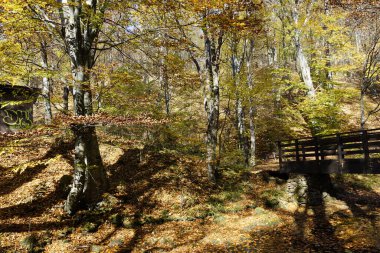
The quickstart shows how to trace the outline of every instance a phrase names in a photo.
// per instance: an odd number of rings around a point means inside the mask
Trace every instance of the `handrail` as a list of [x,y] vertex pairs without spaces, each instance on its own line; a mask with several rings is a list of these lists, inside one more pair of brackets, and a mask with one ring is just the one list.
[[[372,129],[369,129],[359,130],[347,132],[339,132],[332,134],[320,135],[314,136],[319,138],[321,137],[325,137],[336,136],[337,134],[344,135],[353,133],[357,133],[365,131],[375,131],[380,130],[380,128],[376,128]],[[298,140],[308,140],[313,138],[315,137],[303,137],[295,139],[290,139],[278,140],[281,142],[286,142]]]
[[296,139],[278,141],[279,159],[280,169],[286,168],[291,169],[291,166],[303,167],[307,170],[312,163],[314,167],[323,166],[330,168],[334,167],[338,171],[342,171],[349,162],[353,166],[362,166],[366,172],[370,166],[376,166],[380,174],[380,128],[375,129],[370,129],[347,132],[332,134]]

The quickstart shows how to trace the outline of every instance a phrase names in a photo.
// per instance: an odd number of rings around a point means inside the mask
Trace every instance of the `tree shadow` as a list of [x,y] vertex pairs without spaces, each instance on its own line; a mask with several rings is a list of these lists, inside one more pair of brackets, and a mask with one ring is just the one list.
[[[300,243],[301,239],[304,243],[303,248],[305,251],[328,252],[345,252],[344,241],[336,236],[336,229],[331,223],[326,213],[326,207],[323,193],[326,192],[331,196],[346,203],[355,218],[365,218],[368,222],[363,226],[372,226],[374,231],[376,231],[376,220],[379,216],[373,213],[376,209],[380,207],[380,196],[375,192],[365,187],[361,187],[355,184],[332,179],[329,174],[306,175],[308,190],[307,199],[305,205],[305,211],[296,213],[294,217],[297,225],[298,234],[293,243]],[[362,247],[359,252],[379,252],[379,245],[367,245]],[[308,222],[307,208],[313,210],[312,223]],[[304,234],[307,228],[311,228],[312,239]],[[356,191],[360,189],[360,194]],[[365,208],[361,208],[364,204]],[[377,239],[380,243],[380,238]]]
[[[339,177],[335,181],[334,187],[328,192],[331,196],[346,203],[352,213],[353,217],[365,219],[369,222],[361,226],[368,228],[370,225],[374,231],[378,231],[378,222],[380,214],[378,208],[380,208],[380,195],[368,187],[362,186],[358,184],[351,182],[345,182]],[[376,245],[372,246],[367,246],[366,250],[369,252],[380,252],[380,236],[377,234],[375,234],[376,238]]]
[[[263,252],[281,251],[282,252],[345,252],[343,243],[336,235],[334,227],[332,226],[326,213],[326,208],[323,193],[330,189],[330,181],[328,175],[304,175],[306,186],[305,192],[298,197],[297,201],[300,208],[292,214],[287,212],[294,217],[294,226],[287,226],[276,231],[263,232],[269,236],[262,244]],[[298,181],[298,187],[302,187]]]
[[[42,163],[26,169],[23,173],[19,174],[20,173],[15,173],[13,177],[5,179],[3,178],[5,175],[1,175],[0,180],[0,195],[8,194],[12,192],[26,183],[29,182],[45,169],[48,165],[44,163]],[[29,161],[29,163],[35,161],[42,161],[47,159],[52,158],[58,155],[62,155],[66,160],[72,162],[67,152],[73,148],[73,143],[57,142],[52,145],[43,157],[39,158]],[[0,167],[0,171],[4,168]]]
[[[44,211],[58,203],[60,199],[58,192],[59,192],[58,185],[56,185],[55,189],[50,192],[46,195],[42,197],[38,197],[28,202],[14,205],[7,207],[0,207],[0,221],[13,218],[28,218],[40,216]],[[9,194],[26,183],[29,182],[46,168],[48,164],[40,163],[31,168],[27,168],[22,174],[16,174],[11,178],[5,180],[0,183],[0,194]],[[4,224],[3,221],[0,227],[0,232],[18,232],[43,229],[56,225],[60,227],[58,223],[51,222],[38,224],[21,223],[17,224]],[[64,159],[69,159],[68,151],[72,149],[72,143],[58,142],[53,144],[40,160],[44,160],[55,157],[58,155],[62,155]],[[61,225],[65,227],[65,222]]]
[[[159,219],[153,218],[147,221],[145,216],[154,211],[160,205],[157,201],[155,194],[161,190],[169,191],[177,191],[180,189],[188,188],[194,193],[203,194],[208,185],[193,175],[191,169],[187,168],[183,169],[179,178],[173,177],[173,167],[178,166],[178,161],[175,156],[168,154],[163,154],[158,152],[146,150],[131,149],[126,151],[116,164],[112,165],[108,169],[111,173],[110,178],[111,192],[116,192],[116,188],[121,182],[126,188],[124,193],[116,197],[125,205],[133,206],[133,215],[130,222],[134,232],[133,238],[126,243],[119,252],[129,252],[136,248],[140,240],[153,231],[160,225],[167,222],[172,222],[169,220]],[[191,183],[187,184],[182,182],[181,178],[191,179]],[[141,152],[145,152],[145,158],[141,158]],[[109,234],[108,238],[113,236]]]
[[0,208],[0,220],[3,220],[18,217],[35,217],[39,215],[44,211],[49,208],[53,206],[59,201],[59,197],[57,195],[57,189],[55,189],[55,190],[49,193],[49,194],[42,198],[37,198],[37,199],[30,202],[23,203],[3,208]]
[[330,176],[327,174],[318,174],[316,175],[311,175],[307,177],[308,193],[307,200],[307,204],[313,211],[313,226],[312,233],[314,237],[314,241],[311,242],[311,249],[321,252],[331,251],[336,252],[345,252],[344,246],[342,241],[336,236],[334,227],[332,226],[326,213],[326,208],[324,199],[323,192],[331,191],[331,185],[332,187]]

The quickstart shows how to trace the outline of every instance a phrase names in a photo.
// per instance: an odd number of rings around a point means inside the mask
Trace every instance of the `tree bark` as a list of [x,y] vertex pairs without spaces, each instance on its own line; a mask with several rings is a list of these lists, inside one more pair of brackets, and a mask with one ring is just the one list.
[[203,28],[205,48],[205,66],[206,74],[205,89],[206,93],[205,100],[205,108],[207,115],[206,143],[207,151],[207,155],[206,160],[209,180],[215,183],[218,179],[219,175],[219,162],[217,156],[217,150],[218,139],[217,135],[219,128],[219,108],[220,104],[219,89],[219,76],[220,54],[222,43],[223,34],[220,31],[219,34],[209,34],[208,27]]
[[[165,104],[165,112],[168,117],[170,114],[170,90],[168,77],[167,68],[166,57],[168,53],[166,48],[165,47],[161,45],[159,49],[159,60],[160,58],[159,67],[159,83],[161,90],[162,90]],[[160,34],[160,36],[163,41],[164,36]],[[163,43],[163,42],[164,41],[160,42]]]
[[365,87],[362,87],[365,85],[362,85],[361,89],[360,100],[360,127],[363,131],[365,129],[365,125],[366,121],[365,116]]
[[[331,69],[332,64],[331,63],[331,45],[328,40],[328,38],[325,38],[324,44],[325,48],[326,66],[325,64],[326,70],[326,74],[327,88],[333,88],[333,86],[331,83],[333,76],[333,74],[330,69]],[[326,16],[330,16],[329,0],[324,0],[324,11]],[[327,29],[327,27],[325,24],[323,28],[326,32]]]
[[[254,101],[252,95],[251,95],[249,99],[249,118],[250,136],[249,165],[251,166],[255,166],[256,164],[256,133],[255,128],[256,130],[255,121],[255,108]],[[247,77],[247,85],[251,93],[254,87],[254,80],[252,64],[253,59],[254,43],[253,39],[247,39],[245,43],[246,51],[246,55]]]
[[[64,39],[67,54],[70,56],[74,86],[74,115],[79,116],[92,115],[92,97],[90,83],[89,71],[93,66],[95,62],[95,51],[97,38],[100,30],[100,22],[92,23],[92,16],[97,14],[97,0],[87,1],[83,4],[89,5],[88,13],[82,13],[82,1],[76,0],[75,3],[63,3],[59,10],[62,24],[62,36]],[[76,142],[75,146],[74,175],[73,184],[65,205],[65,210],[72,215],[81,205],[89,208],[93,207],[99,200],[108,187],[108,183],[105,170],[100,155],[98,142],[94,126],[82,124],[72,125],[72,128]],[[100,16],[104,15],[104,12],[99,12]],[[89,20],[83,20],[83,16]]]
[[308,96],[312,98],[316,97],[316,93],[311,76],[311,72],[309,64],[307,59],[304,53],[303,48],[301,41],[301,31],[299,27],[299,0],[295,0],[295,4],[292,13],[292,15],[295,27],[294,30],[294,39],[296,51],[296,59],[299,70],[301,74],[301,76],[308,90]]
[[238,55],[238,47],[239,39],[237,39],[235,35],[232,39],[231,52],[232,52],[231,59],[232,75],[235,88],[236,102],[235,100],[236,120],[236,126],[238,134],[239,147],[243,152],[245,164],[248,165],[249,163],[249,149],[248,140],[246,136],[245,121],[245,115],[243,103],[242,98],[240,94],[240,75],[243,59],[244,61],[244,53],[240,58]]
[[[52,115],[51,102],[50,95],[51,87],[51,83],[49,78],[46,73],[44,77],[42,79],[43,86],[42,87],[42,95],[44,100],[45,114],[44,116],[45,120],[45,124],[51,124],[52,120]],[[48,71],[48,64],[47,45],[43,38],[40,44],[41,48],[41,52],[42,66],[45,71]]]
[[68,86],[64,86],[63,89],[63,109],[65,113],[67,113],[69,109],[69,96],[70,90]]

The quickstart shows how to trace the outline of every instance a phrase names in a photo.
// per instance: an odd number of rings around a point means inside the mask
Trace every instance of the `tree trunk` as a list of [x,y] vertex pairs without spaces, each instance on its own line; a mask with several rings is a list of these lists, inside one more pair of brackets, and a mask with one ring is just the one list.
[[[51,86],[50,80],[46,73],[44,77],[43,78],[42,95],[44,100],[45,114],[45,124],[51,124],[52,120],[52,113],[50,96]],[[41,44],[41,52],[42,66],[45,71],[48,71],[48,62],[47,47],[46,42],[42,40],[40,44]]]
[[[108,182],[106,174],[100,154],[98,142],[94,126],[80,124],[72,126],[72,128],[76,142],[75,147],[74,174],[74,178],[71,190],[68,196],[65,206],[65,211],[71,214],[75,212],[79,207],[83,206],[88,208],[92,208],[100,200],[102,195],[108,189]],[[92,102],[91,91],[88,83],[89,81],[84,67],[79,67],[73,70],[73,75],[75,82],[74,107],[75,114],[78,116],[91,115],[92,113]]]
[[[170,91],[169,84],[166,61],[167,50],[164,46],[160,46],[159,53],[160,53],[159,58],[160,56],[159,71],[159,83],[161,90],[162,90],[165,104],[165,112],[168,117],[170,114]],[[160,37],[164,37],[162,36],[160,35]]]
[[237,38],[233,38],[231,52],[232,50],[231,61],[232,73],[235,90],[236,100],[235,104],[236,116],[236,126],[238,134],[239,147],[243,152],[245,164],[248,165],[249,157],[249,151],[248,140],[246,136],[245,121],[245,116],[244,109],[240,92],[241,87],[240,86],[240,77],[241,67],[244,56],[239,59],[238,52],[238,45],[239,41]]
[[67,113],[69,109],[69,96],[70,90],[68,86],[64,86],[63,89],[63,109],[65,113]]
[[85,146],[85,137],[83,133],[83,130],[82,126],[76,126],[72,129],[75,136],[75,147],[74,154],[75,152],[74,163],[74,175],[72,184],[70,192],[65,203],[65,207],[64,208],[67,213],[71,214],[75,212],[84,202],[83,193],[85,181],[85,173],[87,164],[85,158],[86,158],[85,151],[86,147]]
[[365,118],[365,87],[362,87],[365,85],[362,85],[361,89],[360,100],[360,126],[363,131],[365,128],[366,119]]
[[250,102],[251,104],[249,108],[249,116],[250,134],[250,146],[249,165],[251,166],[255,166],[256,164],[256,154],[255,156],[256,150],[256,143],[255,118],[255,110],[253,105],[252,104],[252,98]]
[[219,127],[219,71],[213,68],[212,73],[213,74],[209,74],[208,81],[205,83],[208,83],[209,94],[207,103],[208,107],[207,124],[206,136],[207,154],[208,176],[212,182],[216,182],[218,177],[218,166],[217,151],[216,149],[218,140],[217,135]]
[[[255,107],[253,99],[251,94],[249,101],[249,118],[250,136],[250,140],[249,161],[249,165],[251,166],[255,166],[256,164],[256,147],[255,114]],[[252,91],[254,87],[253,73],[252,62],[253,60],[254,42],[252,39],[248,39],[245,43],[246,51],[246,55],[247,77],[247,85],[249,90]]]
[[219,92],[219,59],[222,40],[222,36],[220,33],[216,39],[214,35],[210,38],[206,27],[203,29],[205,41],[205,61],[206,77],[205,86],[206,84],[205,108],[207,115],[206,143],[207,151],[207,155],[206,160],[207,164],[208,176],[210,180],[215,183],[219,177],[219,173],[218,169],[219,165],[217,154],[218,139],[217,135],[219,128],[219,107],[220,103]]
[[308,90],[308,96],[312,98],[316,97],[316,92],[312,81],[310,67],[307,59],[303,51],[303,47],[301,41],[301,32],[299,28],[298,29],[299,23],[299,9],[298,1],[296,1],[296,3],[293,9],[292,14],[294,22],[295,27],[294,34],[294,39],[296,51],[296,57],[297,65],[301,74],[301,76]]
[[[325,38],[325,42],[324,44],[325,48],[326,66],[325,64],[326,70],[326,74],[327,88],[333,88],[333,86],[331,83],[333,75],[330,69],[331,69],[332,64],[331,63],[331,46],[328,40],[328,38]],[[324,0],[324,11],[326,16],[330,16],[329,0]],[[327,26],[325,24],[323,28],[325,30],[327,30]]]

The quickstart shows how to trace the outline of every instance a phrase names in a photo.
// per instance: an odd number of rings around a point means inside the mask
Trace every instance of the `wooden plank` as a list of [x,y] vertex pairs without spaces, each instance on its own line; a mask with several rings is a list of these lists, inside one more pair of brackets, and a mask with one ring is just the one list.
[[313,146],[315,145],[315,141],[313,139],[309,139],[307,140],[301,140],[300,139],[299,144],[304,146],[306,147],[309,146]]
[[359,148],[363,148],[363,144],[362,141],[357,143],[353,143],[347,144],[343,143],[343,148],[346,149]]
[[337,134],[338,148],[338,161],[340,166],[339,169],[342,166],[344,157],[343,153],[342,140],[339,134]]
[[370,147],[380,147],[380,141],[368,141],[369,148]]
[[322,136],[319,140],[319,144],[322,145],[326,145],[335,144],[336,142],[336,137],[333,137],[325,138]]
[[330,145],[321,145],[319,146],[323,148],[323,150],[337,150],[338,146],[338,144],[332,144],[334,145],[328,144]]
[[367,133],[368,139],[368,141],[376,141],[380,140],[380,133]]
[[290,154],[284,155],[283,153],[282,158],[296,158],[296,155],[294,154]]
[[338,154],[337,150],[323,150],[323,154],[326,155],[337,155]]
[[361,142],[362,137],[361,134],[360,135],[346,136],[342,136],[340,135],[342,143],[355,142]]
[[294,147],[294,143],[285,143],[279,142],[281,143],[281,147]]
[[380,174],[380,159],[370,159],[368,164],[365,161],[365,159],[346,159],[341,168],[339,161],[335,160],[314,161],[310,161],[296,162],[296,161],[284,163],[283,167],[281,169],[280,173],[287,173],[310,174],[333,174],[337,173],[364,174]]
[[[314,146],[312,147],[306,147],[302,146],[302,150],[304,150],[306,152],[310,152],[310,151],[314,152],[315,151],[315,147]],[[295,149],[291,149],[293,150],[289,150],[293,152],[297,150]],[[282,150],[285,151],[289,151],[287,150]]]
[[347,150],[343,151],[343,154],[346,155],[360,155],[364,154],[364,151],[362,150]]

